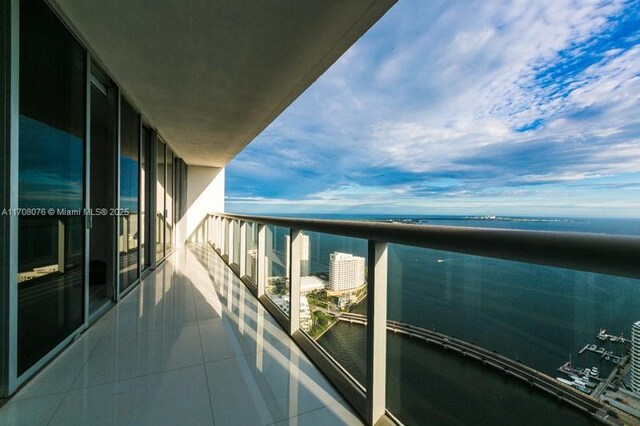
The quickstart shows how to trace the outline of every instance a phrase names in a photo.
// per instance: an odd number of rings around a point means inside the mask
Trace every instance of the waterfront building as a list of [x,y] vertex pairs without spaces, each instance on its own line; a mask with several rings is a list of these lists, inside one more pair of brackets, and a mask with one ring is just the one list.
[[341,292],[353,290],[365,284],[365,258],[346,253],[335,252],[330,254],[329,267],[329,287],[332,292]]
[[314,276],[302,276],[300,279],[300,294],[305,295],[313,291],[324,290],[327,286],[327,282],[318,277]]
[[636,395],[640,397],[640,321],[636,321],[632,326],[631,351],[631,386],[633,391]]

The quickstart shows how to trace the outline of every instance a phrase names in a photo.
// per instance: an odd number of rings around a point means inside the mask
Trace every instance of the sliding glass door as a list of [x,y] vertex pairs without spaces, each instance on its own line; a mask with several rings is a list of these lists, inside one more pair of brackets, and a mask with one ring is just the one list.
[[20,1],[20,89],[19,146],[19,207],[24,209],[18,220],[18,375],[22,375],[84,323],[85,305],[84,281],[85,269],[84,247],[85,217],[82,210],[85,206],[85,177],[86,53],[43,1]]
[[90,147],[90,170],[89,174],[90,184],[90,206],[92,213],[89,225],[89,316],[114,299],[115,269],[115,242],[116,224],[113,210],[116,206],[116,149],[117,145],[116,130],[116,88],[94,64],[91,78]]
[[120,291],[125,290],[139,278],[139,235],[138,229],[139,223],[139,154],[140,132],[140,116],[136,111],[125,99],[121,98],[120,177],[120,228],[118,240],[120,264]]
[[165,205],[165,190],[166,186],[165,181],[165,145],[161,140],[157,140],[156,183],[156,260],[159,261],[165,256],[165,218],[166,214]]

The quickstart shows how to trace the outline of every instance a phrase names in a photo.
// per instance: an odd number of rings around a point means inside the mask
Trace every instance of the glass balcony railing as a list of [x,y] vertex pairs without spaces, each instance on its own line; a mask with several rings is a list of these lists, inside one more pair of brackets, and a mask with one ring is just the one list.
[[640,379],[640,351],[631,351],[632,326],[640,338],[640,310],[640,238],[592,234],[427,226],[368,222],[314,220],[216,214],[207,220],[207,240],[231,264],[258,298],[370,425],[385,415],[404,424],[421,424],[426,417],[435,423],[486,424],[592,424],[594,419],[610,424],[636,423],[640,414],[640,389],[634,389],[633,377]]

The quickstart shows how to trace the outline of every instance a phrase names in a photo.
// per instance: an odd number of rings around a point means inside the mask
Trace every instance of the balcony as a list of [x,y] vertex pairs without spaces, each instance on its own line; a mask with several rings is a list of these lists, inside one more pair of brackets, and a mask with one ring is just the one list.
[[[204,225],[195,239],[208,242],[321,370],[370,425],[383,417],[404,424],[418,424],[427,417],[446,423],[453,421],[470,422],[479,416],[489,423],[533,422],[569,424],[590,424],[591,418],[613,425],[638,421],[631,384],[629,340],[616,338],[636,321],[640,239],[635,237],[573,233],[471,228],[215,214]],[[356,278],[348,288],[338,288],[340,261],[362,258],[361,270],[366,280]],[[523,421],[523,413],[532,416]]]
[[235,275],[209,247],[190,246],[175,253],[24,387],[0,411],[0,424],[128,424],[198,425],[285,424],[359,424],[360,420],[349,406]]

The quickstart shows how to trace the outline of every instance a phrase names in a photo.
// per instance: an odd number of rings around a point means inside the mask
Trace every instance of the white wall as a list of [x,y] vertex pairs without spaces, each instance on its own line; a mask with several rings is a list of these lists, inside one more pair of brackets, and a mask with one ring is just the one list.
[[205,217],[208,213],[224,211],[225,184],[225,168],[219,168],[200,166],[187,166],[187,196],[186,203],[187,207],[185,215],[178,222],[176,232],[176,242],[177,246],[182,246],[188,238],[199,242],[202,238],[202,234],[195,232]]

